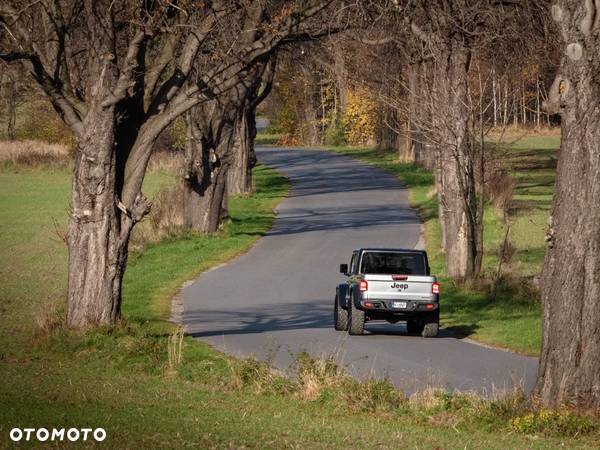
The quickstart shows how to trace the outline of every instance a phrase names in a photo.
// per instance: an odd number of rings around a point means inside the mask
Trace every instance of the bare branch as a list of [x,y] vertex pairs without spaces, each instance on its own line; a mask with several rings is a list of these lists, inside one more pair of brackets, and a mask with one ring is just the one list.
[[144,104],[147,110],[148,105],[155,94],[158,82],[165,69],[174,58],[176,47],[180,37],[177,33],[170,33],[166,38],[159,54],[154,63],[149,66],[146,72],[145,83],[145,87]]
[[154,97],[149,104],[147,114],[149,116],[155,115],[164,109],[166,105],[175,95],[185,83],[192,68],[193,63],[198,53],[200,46],[204,41],[212,29],[218,19],[226,13],[226,10],[222,9],[211,14],[208,14],[199,26],[189,33],[183,46],[180,57],[172,75],[163,83]]
[[138,66],[138,56],[143,44],[146,39],[146,34],[143,30],[139,30],[130,43],[128,49],[127,54],[124,60],[120,75],[115,88],[109,97],[104,100],[101,104],[102,107],[106,108],[116,104],[127,96],[127,91],[135,85],[135,75],[134,71]]
[[256,107],[265,100],[270,93],[272,89],[277,61],[277,56],[275,53],[269,60],[266,66],[262,75],[263,87],[262,91],[258,94],[255,100],[253,101],[252,106]]

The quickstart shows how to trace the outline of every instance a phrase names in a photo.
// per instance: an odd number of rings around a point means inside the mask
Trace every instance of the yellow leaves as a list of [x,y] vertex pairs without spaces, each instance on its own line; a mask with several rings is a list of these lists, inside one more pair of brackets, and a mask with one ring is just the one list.
[[376,114],[376,105],[372,98],[373,96],[362,86],[348,92],[346,110],[343,117],[347,142],[352,145],[365,145],[373,142],[375,133]]

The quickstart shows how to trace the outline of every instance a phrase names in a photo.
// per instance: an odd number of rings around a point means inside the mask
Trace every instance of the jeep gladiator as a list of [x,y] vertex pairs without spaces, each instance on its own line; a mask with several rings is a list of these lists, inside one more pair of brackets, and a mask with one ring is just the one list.
[[334,307],[334,321],[336,330],[347,331],[352,335],[360,335],[364,333],[365,322],[373,320],[384,320],[394,324],[400,321],[406,321],[408,333],[420,334],[424,337],[436,337],[439,329],[439,300],[440,286],[435,277],[431,276],[426,252],[418,250],[365,248],[353,251],[349,264],[340,264],[340,270],[347,278],[347,282],[337,285]]

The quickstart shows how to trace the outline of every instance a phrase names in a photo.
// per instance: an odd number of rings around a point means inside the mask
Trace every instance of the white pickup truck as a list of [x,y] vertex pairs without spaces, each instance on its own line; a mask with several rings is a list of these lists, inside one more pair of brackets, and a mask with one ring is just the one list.
[[334,321],[336,330],[347,331],[352,335],[361,335],[364,331],[365,322],[373,320],[384,320],[394,324],[400,321],[406,321],[408,332],[428,337],[436,337],[439,329],[439,302],[440,286],[435,277],[431,276],[426,252],[418,250],[365,248],[353,251],[350,264],[340,264],[340,272],[347,276],[347,282],[337,285],[334,308]]

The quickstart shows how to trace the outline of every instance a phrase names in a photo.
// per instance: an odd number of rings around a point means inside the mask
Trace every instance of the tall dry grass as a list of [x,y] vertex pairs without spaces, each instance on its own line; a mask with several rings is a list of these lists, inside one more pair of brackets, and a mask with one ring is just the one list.
[[532,127],[524,127],[520,125],[515,125],[511,123],[505,127],[500,126],[493,128],[487,133],[487,137],[490,141],[503,142],[511,141],[520,139],[526,136],[536,135],[539,136],[560,136],[561,132],[560,126],[548,126],[543,124],[539,127],[536,126]]
[[[73,154],[72,147],[66,144],[58,143],[52,143],[40,140],[18,140],[12,141],[4,140],[0,140],[0,165],[10,165],[18,167],[22,167],[29,166],[33,167],[42,166],[67,166],[73,162]],[[175,174],[179,172],[183,166],[184,160],[184,153],[181,151],[164,149],[155,151],[151,156],[148,167],[149,172],[161,171]]]
[[70,164],[72,160],[68,145],[31,140],[26,140],[22,141],[0,141],[0,165],[6,166],[9,165],[20,167],[21,166],[40,166],[44,165],[64,167]]
[[175,174],[180,173],[184,165],[184,152],[176,150],[155,150],[150,158],[148,166],[148,171],[151,172],[161,171]]
[[60,297],[49,297],[47,298],[41,298],[36,308],[34,317],[35,323],[35,328],[34,339],[44,339],[56,331],[64,328],[66,315],[66,302],[64,298]]
[[168,187],[164,187],[152,198],[152,206],[149,215],[143,220],[133,229],[130,241],[130,249],[134,251],[141,251],[146,245],[160,241],[162,238],[178,234],[183,231],[183,187],[180,182],[175,185]]
[[173,374],[182,363],[183,357],[184,337],[185,333],[182,327],[178,327],[174,332],[169,335],[168,340],[167,348],[168,356],[168,360],[167,373]]

